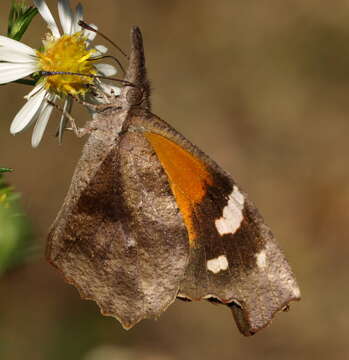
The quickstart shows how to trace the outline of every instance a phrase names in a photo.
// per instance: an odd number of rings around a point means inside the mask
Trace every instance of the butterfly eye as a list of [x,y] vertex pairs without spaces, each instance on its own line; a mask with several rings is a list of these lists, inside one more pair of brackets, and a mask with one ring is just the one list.
[[126,97],[126,99],[129,105],[133,106],[141,104],[141,103],[143,100],[143,92],[141,88],[137,87],[130,87],[127,92]]

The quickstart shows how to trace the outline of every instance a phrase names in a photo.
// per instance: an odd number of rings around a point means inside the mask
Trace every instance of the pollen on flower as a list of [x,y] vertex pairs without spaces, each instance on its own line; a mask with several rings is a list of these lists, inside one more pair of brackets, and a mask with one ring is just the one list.
[[[44,50],[37,52],[41,71],[50,72],[71,72],[89,75],[95,75],[97,72],[94,66],[94,62],[91,58],[95,51],[87,48],[86,38],[82,35],[82,31],[71,35],[64,35],[58,39],[53,38],[44,40]],[[44,84],[46,90],[62,95],[83,95],[88,91],[87,84],[93,83],[93,78],[75,75],[54,75],[45,77]]]

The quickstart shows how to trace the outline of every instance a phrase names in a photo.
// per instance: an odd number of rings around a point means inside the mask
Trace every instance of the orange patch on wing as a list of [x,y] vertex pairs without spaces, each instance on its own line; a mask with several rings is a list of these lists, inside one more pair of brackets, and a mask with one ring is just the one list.
[[158,134],[147,132],[145,135],[156,153],[169,179],[170,186],[175,197],[178,206],[180,210],[187,229],[191,246],[195,246],[196,235],[193,219],[194,206],[201,202],[206,193],[207,185],[213,185],[213,179],[211,175],[207,170],[203,162],[175,143],[164,137]]

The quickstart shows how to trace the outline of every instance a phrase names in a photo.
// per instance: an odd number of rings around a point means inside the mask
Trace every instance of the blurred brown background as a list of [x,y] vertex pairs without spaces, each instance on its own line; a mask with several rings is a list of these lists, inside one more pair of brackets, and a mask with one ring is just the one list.
[[[22,97],[30,89],[14,84],[0,88],[0,165],[14,168],[16,173],[6,176],[22,195],[22,203],[32,221],[40,251],[37,261],[0,278],[0,359],[56,360],[211,359],[344,359],[349,358],[348,330],[349,304],[348,274],[349,240],[348,231],[349,169],[347,160],[349,129],[349,1],[326,2],[297,0],[246,1],[242,0],[198,1],[122,0],[84,1],[87,22],[94,23],[121,46],[127,50],[130,25],[137,24],[143,29],[149,75],[152,79],[154,112],[169,122],[205,151],[233,175],[256,203],[275,233],[291,264],[301,287],[303,300],[291,306],[291,311],[277,316],[272,325],[251,338],[244,338],[238,332],[228,309],[208,304],[175,302],[157,322],[145,321],[126,333],[115,319],[102,317],[94,303],[80,300],[76,290],[63,282],[59,274],[44,261],[43,254],[46,233],[63,200],[84,141],[67,134],[63,147],[58,145],[54,136],[58,117],[53,118],[42,144],[34,151],[30,146],[31,130],[12,138],[9,132],[10,122],[23,103]],[[46,28],[38,15],[22,40],[37,48]],[[10,0],[2,0],[0,6],[1,33],[5,32]],[[83,123],[87,118],[85,111],[75,106],[75,116]],[[56,9],[56,1],[47,1],[52,9]]]

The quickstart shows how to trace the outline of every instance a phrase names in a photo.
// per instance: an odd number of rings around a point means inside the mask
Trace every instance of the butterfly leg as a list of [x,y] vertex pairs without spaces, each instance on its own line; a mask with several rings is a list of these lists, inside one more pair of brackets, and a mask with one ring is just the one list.
[[89,133],[94,129],[90,128],[79,128],[76,124],[76,122],[72,115],[65,109],[61,107],[53,102],[48,100],[47,102],[58,110],[67,118],[70,123],[71,128],[66,128],[66,130],[71,131],[73,131],[78,138],[82,137]]

